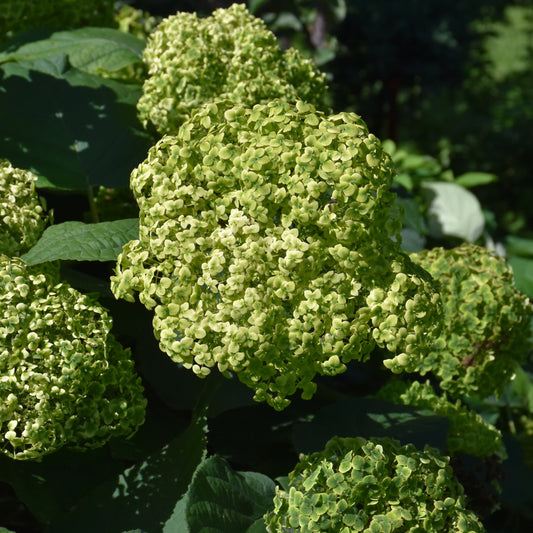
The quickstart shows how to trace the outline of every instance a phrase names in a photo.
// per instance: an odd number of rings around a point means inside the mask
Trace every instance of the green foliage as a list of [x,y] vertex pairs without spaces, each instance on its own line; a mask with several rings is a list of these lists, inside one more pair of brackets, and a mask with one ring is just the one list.
[[0,18],[0,41],[4,41],[13,37],[23,31],[46,28],[55,29],[61,27],[99,26],[111,26],[113,21],[113,0],[85,0],[81,2],[74,0],[44,0],[40,1],[30,0],[4,0],[1,5],[2,11]]
[[26,251],[33,246],[43,231],[47,221],[47,216],[44,209],[44,203],[38,196],[35,189],[36,176],[28,171],[13,167],[7,160],[0,160],[0,253],[11,256],[18,255]]
[[462,486],[457,481],[446,457],[441,456],[436,450],[426,447],[423,452],[410,445],[403,446],[397,441],[389,439],[375,439],[371,441],[360,438],[352,439],[335,437],[328,442],[324,450],[301,458],[297,466],[289,475],[289,487],[284,490],[278,488],[274,500],[274,510],[265,517],[269,533],[295,532],[306,533],[325,531],[344,533],[361,532],[366,533],[435,531],[444,532],[481,532],[485,530],[475,515],[467,508]]
[[422,383],[416,381],[411,383],[395,381],[380,390],[379,396],[387,400],[431,410],[439,415],[449,417],[450,425],[447,443],[447,452],[451,455],[462,453],[481,456],[488,456],[493,454],[502,453],[503,448],[501,432],[487,422],[478,414],[468,408],[458,400],[454,403],[449,401],[446,394],[437,395],[429,381]]
[[21,257],[27,264],[32,265],[59,260],[94,261],[112,261],[116,259],[121,251],[124,244],[138,236],[139,219],[121,219],[121,220],[91,224],[85,224],[76,220],[54,225],[46,229],[41,238],[31,250]]
[[307,399],[315,392],[314,374],[336,375],[344,371],[349,360],[365,360],[376,344],[393,352],[387,364],[396,371],[412,366],[411,355],[424,349],[438,321],[437,296],[428,277],[399,252],[399,221],[390,187],[393,175],[390,160],[357,114],[324,115],[309,104],[273,100],[267,104],[250,107],[224,102],[205,106],[172,137],[165,137],[150,151],[147,160],[132,173],[131,184],[140,209],[140,236],[123,248],[111,286],[115,295],[133,302],[135,291],[146,308],[155,308],[154,329],[164,351],[200,376],[208,375],[212,367],[237,373],[241,380],[256,391],[255,398],[283,409],[288,403],[287,397],[299,389]]
[[65,283],[58,283],[57,275],[26,266],[22,260],[0,256],[0,307],[2,315],[0,322],[0,393],[2,398],[0,412],[1,452],[17,459],[37,459],[66,445],[78,447],[98,447],[115,435],[131,435],[143,421],[146,402],[129,354],[114,338],[110,331],[112,322],[106,311],[89,297],[79,293]]
[[430,353],[421,355],[415,370],[423,375],[430,372],[439,378],[441,387],[453,397],[466,393],[484,397],[494,394],[501,394],[518,366],[524,359],[530,347],[529,336],[532,308],[528,298],[515,288],[511,269],[504,260],[486,249],[475,245],[465,244],[450,250],[440,248],[411,254],[412,260],[427,270],[439,284],[444,311],[444,328],[441,335],[431,348]]
[[269,31],[261,20],[249,14],[243,5],[235,4],[231,8],[215,10],[210,17],[199,19],[194,13],[179,13],[164,20],[150,36],[143,56],[149,70],[149,77],[144,83],[143,94],[138,103],[139,116],[144,124],[152,123],[161,135],[177,133],[179,126],[201,105],[219,99],[226,99],[251,105],[280,97],[290,100],[299,99],[321,106],[326,88],[326,79],[309,60],[303,59],[295,49],[281,51],[275,36]]

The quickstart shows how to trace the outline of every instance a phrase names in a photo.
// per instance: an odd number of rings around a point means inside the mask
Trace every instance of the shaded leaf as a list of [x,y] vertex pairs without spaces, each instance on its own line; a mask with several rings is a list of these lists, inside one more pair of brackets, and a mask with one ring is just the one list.
[[0,157],[9,159],[15,166],[28,169],[46,180],[45,185],[68,190],[83,190],[92,185],[101,185],[111,188],[128,187],[131,170],[144,158],[152,140],[143,130],[138,120],[135,105],[141,93],[141,86],[130,85],[71,69],[60,78],[26,69],[15,63],[6,65],[0,84],[0,105],[3,119],[0,123]]
[[295,424],[293,432],[293,442],[299,453],[309,453],[322,450],[329,439],[334,436],[371,438],[376,437],[388,437],[396,439],[405,444],[410,442],[423,449],[425,443],[445,451],[449,424],[446,418],[436,416],[433,412],[409,406],[399,405],[377,399],[359,398],[353,398],[328,405],[319,410],[312,421]]
[[485,222],[479,201],[471,192],[453,183],[439,182],[424,182],[422,186],[422,194],[428,205],[428,222],[430,234],[437,239],[446,236],[458,237],[468,242],[474,242],[482,235]]
[[76,509],[50,526],[46,533],[70,533],[74,530],[78,533],[93,533],[98,530],[108,533],[121,533],[130,529],[152,532],[160,531],[172,515],[176,505],[186,492],[197,466],[204,460],[206,452],[206,435],[207,427],[204,407],[184,433],[157,453],[152,454],[145,460],[127,469],[116,478],[103,484],[80,501]]
[[246,532],[260,518],[273,507],[273,500],[275,492],[275,483],[268,477],[256,472],[235,472],[226,460],[218,456],[212,456],[199,467],[195,475],[188,492],[187,517],[190,533],[227,533]]
[[122,250],[123,245],[131,240],[138,238],[138,231],[139,223],[138,219],[124,219],[116,221],[88,224],[76,221],[70,221],[48,227],[34,247],[21,257],[25,262],[31,265],[58,260],[91,261],[114,261]]
[[52,74],[51,70],[47,68],[48,64],[56,62],[58,57],[68,58],[68,63],[74,67],[90,73],[97,74],[102,71],[110,72],[120,70],[128,65],[142,61],[142,52],[145,46],[145,42],[130,34],[111,28],[86,27],[67,31],[54,32],[47,38],[31,42],[23,43],[14,50],[12,45],[9,51],[0,53],[0,63],[13,62],[22,62],[29,68]]

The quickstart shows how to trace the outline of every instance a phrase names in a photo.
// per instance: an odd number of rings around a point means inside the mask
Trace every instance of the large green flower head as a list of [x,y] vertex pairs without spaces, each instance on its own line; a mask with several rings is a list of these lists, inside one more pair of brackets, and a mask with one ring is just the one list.
[[118,343],[110,332],[111,319],[103,308],[92,299],[81,294],[65,283],[58,283],[56,275],[38,267],[29,267],[20,259],[0,256],[0,452],[16,459],[37,459],[64,446],[79,447],[98,447],[114,436],[130,436],[144,420],[145,402],[142,385],[135,372],[129,352]]
[[531,346],[528,339],[532,311],[532,307],[527,297],[515,288],[512,271],[503,258],[482,247],[470,244],[464,244],[451,250],[439,248],[412,254],[411,259],[429,272],[440,285],[441,298],[443,303],[445,328],[427,356],[420,359],[415,369],[423,375],[430,371],[439,378],[441,387],[454,397],[465,393],[486,397],[492,394],[501,394],[512,377],[516,367],[527,355]]
[[220,99],[229,99],[251,105],[280,97],[290,100],[298,98],[320,106],[326,92],[326,78],[309,60],[305,59],[293,48],[282,52],[274,34],[268,30],[262,20],[251,15],[243,4],[235,4],[227,9],[217,9],[208,18],[198,18],[195,13],[178,13],[164,20],[150,37],[143,56],[149,70],[149,78],[144,82],[143,94],[138,103],[139,116],[144,124],[151,122],[161,135],[176,133],[180,125],[203,104]]
[[54,29],[67,27],[96,26],[102,25],[113,26],[113,10],[114,4],[113,0],[86,0],[82,2],[78,0],[3,0],[1,4],[2,12],[0,18],[0,41],[10,38],[23,31],[46,28]]
[[467,508],[463,489],[448,463],[449,459],[440,455],[437,450],[426,447],[423,452],[410,445],[402,446],[398,441],[387,439],[340,438],[333,437],[323,451],[302,457],[294,471],[290,473],[288,491],[277,488],[273,511],[264,516],[268,533],[317,533],[321,532],[350,533],[411,533],[428,532],[451,533],[479,533],[485,531],[477,516]]
[[301,101],[293,105],[281,99],[250,107],[226,101],[206,105],[173,136],[166,136],[150,150],[148,157],[131,175],[131,184],[140,208],[140,237],[124,246],[111,286],[116,296],[132,301],[136,291],[146,308],[155,308],[154,328],[161,347],[171,358],[203,377],[213,368],[237,373],[241,380],[256,391],[256,399],[283,409],[288,403],[287,396],[300,389],[304,398],[312,397],[316,387],[312,381],[316,374],[334,375],[345,371],[347,361],[365,359],[376,344],[392,351],[388,364],[396,369],[410,368],[411,354],[424,350],[438,319],[438,299],[426,274],[399,252],[400,219],[390,188],[394,170],[378,139],[369,133],[362,119],[351,112],[327,116]]
[[35,184],[37,177],[31,172],[13,167],[7,160],[0,160],[0,253],[12,256],[19,255],[32,247],[39,237],[44,229],[47,221],[47,217],[44,211],[43,204],[36,193]]

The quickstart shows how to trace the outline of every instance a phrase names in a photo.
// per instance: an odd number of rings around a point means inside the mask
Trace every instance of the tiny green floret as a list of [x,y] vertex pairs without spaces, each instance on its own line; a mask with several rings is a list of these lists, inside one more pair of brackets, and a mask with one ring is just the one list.
[[11,256],[17,256],[29,250],[38,239],[45,228],[48,218],[45,212],[43,202],[38,196],[35,189],[36,176],[32,172],[14,167],[8,160],[0,160],[0,253]]
[[20,259],[0,255],[0,452],[15,459],[38,459],[63,447],[86,448],[99,447],[113,436],[131,436],[143,422],[146,403],[140,378],[136,375],[130,353],[119,344],[110,332],[112,322],[106,311],[94,300],[80,293],[65,283],[60,283],[52,268],[29,267]]
[[290,100],[299,99],[321,106],[326,90],[326,77],[309,60],[305,59],[294,49],[282,51],[274,34],[269,31],[262,20],[251,15],[243,4],[235,4],[227,9],[216,9],[210,17],[200,18],[194,13],[178,13],[163,20],[149,39],[143,55],[144,60],[149,70],[149,77],[144,83],[143,94],[138,103],[139,117],[144,124],[152,123],[161,135],[176,133],[180,125],[203,104],[220,99],[229,99],[251,105],[280,97]]
[[430,447],[420,451],[410,444],[403,446],[397,441],[390,439],[332,438],[323,451],[301,457],[297,466],[289,475],[289,491],[277,488],[274,500],[274,510],[264,515],[268,533],[385,533],[415,533],[428,532],[451,533],[481,533],[486,531],[476,515],[467,508],[465,495],[449,464],[449,459]]
[[115,296],[133,301],[136,292],[144,306],[155,311],[153,326],[161,348],[174,360],[202,377],[217,368],[221,373],[232,372],[256,392],[254,397],[282,410],[288,403],[287,397],[300,390],[305,399],[315,394],[315,374],[334,375],[344,372],[350,360],[365,360],[376,345],[391,351],[391,361],[400,369],[409,368],[412,357],[426,351],[428,343],[439,324],[440,308],[430,277],[400,252],[400,220],[390,188],[394,171],[389,157],[358,115],[347,113],[327,116],[303,101],[292,104],[280,99],[250,107],[228,101],[208,104],[183,125],[176,136],[167,136],[151,149],[146,160],[131,174],[131,185],[140,209],[140,237],[124,246],[111,286]]
[[511,269],[504,259],[484,248],[473,244],[465,244],[449,250],[439,248],[412,254],[411,259],[429,272],[439,285],[444,311],[444,329],[427,356],[420,358],[415,370],[423,375],[430,372],[440,379],[440,385],[450,396],[458,397],[464,394],[473,394],[483,397],[501,394],[511,379],[517,367],[525,358],[530,351],[529,330],[533,308],[527,297],[516,289]]

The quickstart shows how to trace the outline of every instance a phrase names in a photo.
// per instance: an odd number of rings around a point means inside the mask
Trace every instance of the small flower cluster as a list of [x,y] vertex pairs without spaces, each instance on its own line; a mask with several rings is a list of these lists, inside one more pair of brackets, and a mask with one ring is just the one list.
[[17,256],[29,250],[38,239],[46,226],[47,220],[42,201],[38,196],[35,189],[36,176],[29,171],[15,168],[6,160],[0,160],[0,253],[11,256]]
[[277,489],[274,501],[274,510],[264,516],[268,533],[314,533],[329,531],[339,533],[372,533],[376,532],[401,533],[435,532],[448,533],[481,533],[485,531],[477,516],[467,508],[463,489],[455,477],[448,458],[440,455],[437,450],[426,447],[424,451],[419,451],[412,445],[402,446],[398,441],[387,439],[340,438],[334,436],[322,451],[303,457],[289,477],[289,490]]
[[229,101],[207,104],[182,126],[176,136],[166,136],[151,149],[146,160],[131,174],[131,185],[140,208],[140,238],[125,245],[111,282],[114,295],[133,302],[135,291],[146,308],[155,308],[154,328],[162,349],[174,360],[204,377],[214,368],[237,373],[241,380],[256,391],[256,398],[280,409],[288,404],[286,397],[299,389],[309,399],[317,388],[312,380],[316,374],[335,375],[344,371],[349,360],[364,360],[377,344],[393,352],[387,364],[395,370],[410,369],[413,356],[425,352],[439,322],[440,310],[430,277],[399,251],[400,220],[390,188],[393,176],[393,164],[359,116],[349,112],[328,116],[303,101],[292,104],[280,99],[250,107]]
[[420,358],[416,365],[416,371],[423,375],[431,372],[440,379],[440,387],[454,397],[470,394],[486,397],[492,394],[501,394],[513,375],[517,365],[530,350],[529,331],[533,309],[527,297],[515,288],[512,271],[503,258],[484,248],[469,243],[450,250],[439,248],[412,254],[411,259],[429,272],[440,286],[439,290],[444,308],[444,328],[441,335],[433,345],[430,353]]
[[67,284],[58,282],[58,274],[50,267],[29,267],[22,260],[0,255],[0,452],[16,459],[37,459],[64,446],[77,447],[98,447],[114,436],[129,436],[143,423],[146,403],[141,383],[135,372],[129,353],[114,338],[110,331],[112,323],[105,310],[90,297],[82,295]]
[[203,104],[219,99],[229,99],[251,105],[280,97],[292,100],[299,99],[310,102],[320,107],[326,91],[326,78],[309,60],[305,59],[294,49],[282,51],[274,34],[268,30],[262,20],[251,15],[242,4],[235,4],[227,9],[217,9],[208,17],[199,19],[195,13],[178,13],[165,19],[150,36],[143,56],[149,70],[149,77],[144,83],[143,94],[138,103],[139,116],[144,124],[152,123],[160,134],[174,134],[185,120]]
[[461,453],[484,457],[495,454],[505,456],[501,432],[482,418],[479,414],[468,408],[458,400],[453,403],[448,399],[446,393],[438,396],[429,381],[422,383],[415,381],[410,383],[396,381],[386,386],[379,391],[379,397],[389,401],[406,405],[414,406],[433,411],[437,415],[447,417],[450,424],[447,442],[447,452],[451,454]]

